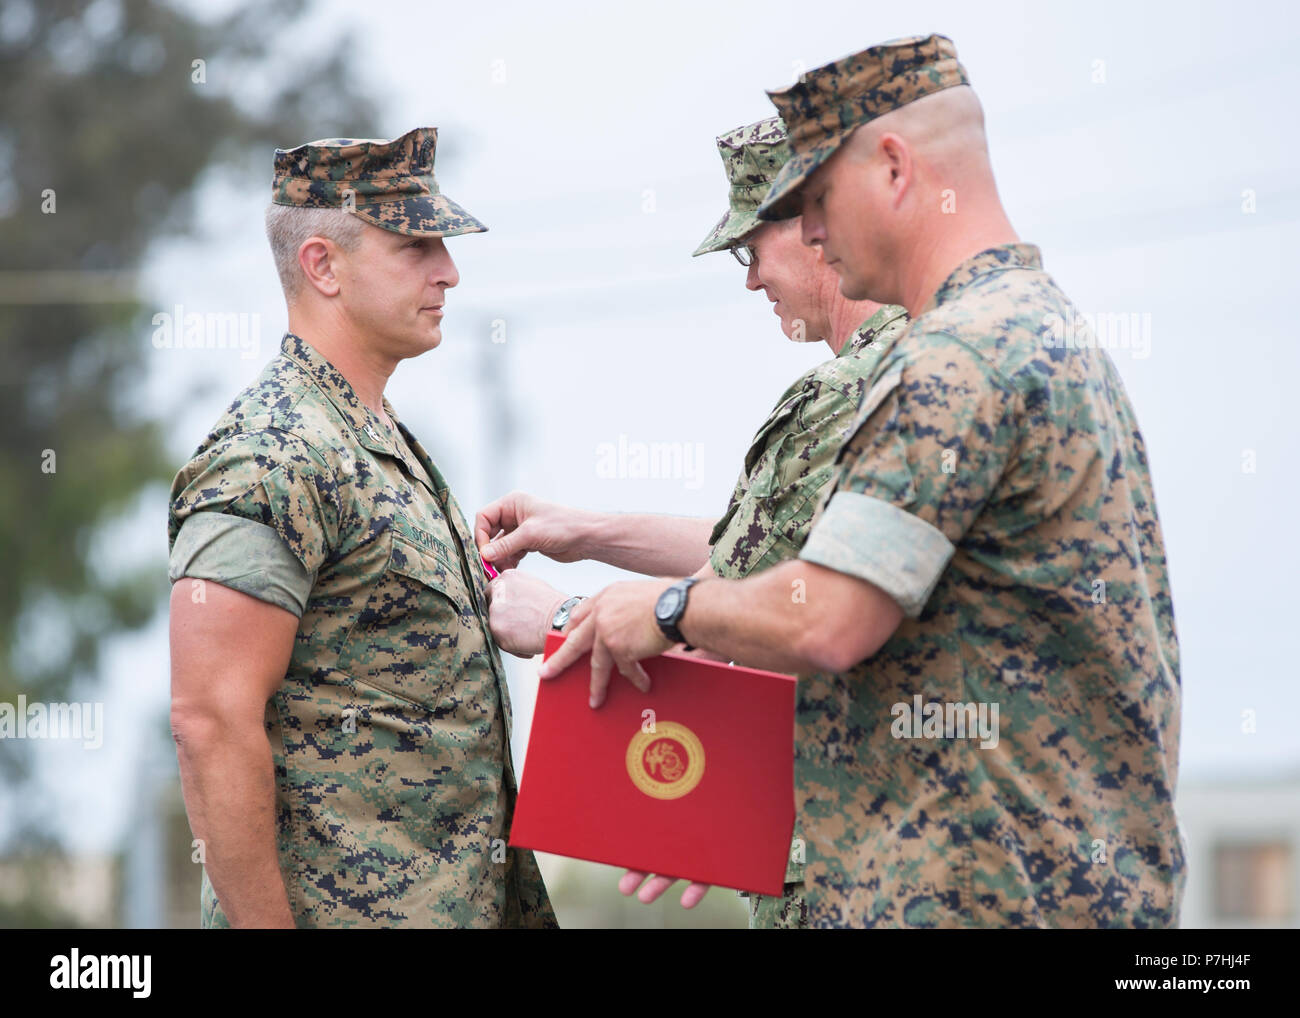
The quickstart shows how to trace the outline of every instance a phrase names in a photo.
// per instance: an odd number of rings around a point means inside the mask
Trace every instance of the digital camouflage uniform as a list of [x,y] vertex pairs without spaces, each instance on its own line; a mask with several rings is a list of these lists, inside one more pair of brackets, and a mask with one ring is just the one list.
[[[906,313],[898,306],[882,307],[847,340],[836,357],[809,371],[787,389],[753,439],[728,507],[710,535],[711,567],[720,577],[738,579],[796,556],[802,546],[823,486],[830,481],[833,457],[847,435],[846,429],[865,391],[864,383],[879,348],[906,325]],[[777,116],[719,135],[717,142],[730,185],[728,210],[694,254],[727,249],[746,240],[761,224],[754,213],[789,154],[784,125]],[[796,822],[783,897],[750,895],[750,928],[802,928],[807,924],[803,893],[803,838]]]
[[[824,487],[831,481],[834,458],[845,439],[878,351],[908,324],[904,309],[893,305],[882,307],[847,340],[837,357],[810,370],[784,392],[770,415],[754,437],[728,508],[710,535],[712,570],[720,577],[736,580],[797,556],[806,538]],[[806,907],[803,896],[805,846],[797,820],[783,897],[751,895],[750,928],[800,928],[806,926]]]
[[[798,686],[796,776],[807,846],[807,899],[812,926],[1175,926],[1187,868],[1174,806],[1181,694],[1178,651],[1166,563],[1143,439],[1113,362],[1100,348],[1064,349],[1050,341],[1053,315],[1070,321],[1072,305],[1044,270],[1033,244],[1009,244],[980,252],[955,268],[911,325],[881,351],[800,559],[870,580],[898,602],[906,618],[878,653],[843,674],[802,675]],[[801,131],[804,111],[865,109],[880,114],[951,81],[951,42],[933,37],[878,48],[810,73],[806,81],[771,96],[797,139],[832,150],[865,115],[826,136]],[[960,729],[902,726],[903,707],[936,705],[998,706],[994,738],[982,741]],[[804,180],[792,158],[759,215],[767,215]]]
[[[301,617],[288,670],[266,709],[265,722],[274,762],[278,856],[291,907],[298,927],[554,927],[555,919],[533,854],[506,848],[517,787],[510,752],[510,703],[503,665],[489,633],[485,580],[466,521],[428,453],[383,399],[395,433],[361,402],[348,381],[304,338],[287,333],[277,356],[227,410],[172,484],[169,522],[172,580],[188,577],[197,598],[206,579],[279,605]],[[307,205],[340,201],[345,186],[369,191],[357,199],[360,211],[382,179],[396,196],[363,217],[394,232],[478,233],[483,225],[437,195],[432,173],[435,132],[422,128],[390,143],[331,140],[277,153],[276,202]],[[210,928],[230,925],[204,871],[201,924]],[[411,180],[422,181],[426,191],[410,191]]]

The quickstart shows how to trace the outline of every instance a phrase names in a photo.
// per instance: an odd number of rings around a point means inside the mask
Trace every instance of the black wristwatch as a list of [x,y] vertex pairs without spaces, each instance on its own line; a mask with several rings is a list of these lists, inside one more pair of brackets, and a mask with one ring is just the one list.
[[655,607],[655,619],[664,635],[675,643],[687,643],[679,630],[678,625],[686,608],[689,588],[698,581],[698,577],[687,577],[671,585],[659,597]]
[[557,631],[562,630],[569,620],[572,610],[580,601],[584,599],[582,596],[574,596],[565,600],[557,609],[553,616],[551,625],[551,629]]

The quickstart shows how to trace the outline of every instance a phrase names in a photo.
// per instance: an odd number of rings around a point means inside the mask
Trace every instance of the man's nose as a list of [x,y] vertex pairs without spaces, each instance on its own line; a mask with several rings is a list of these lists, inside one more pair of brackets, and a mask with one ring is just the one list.
[[757,261],[750,263],[747,269],[746,280],[746,288],[752,291],[756,291],[762,288],[762,284],[759,278],[759,271]]
[[801,241],[806,246],[815,246],[825,241],[825,230],[820,214],[814,210],[805,210],[801,223]]
[[442,257],[438,258],[433,266],[431,282],[435,285],[450,288],[456,286],[459,281],[459,274],[451,255],[444,247],[442,251]]

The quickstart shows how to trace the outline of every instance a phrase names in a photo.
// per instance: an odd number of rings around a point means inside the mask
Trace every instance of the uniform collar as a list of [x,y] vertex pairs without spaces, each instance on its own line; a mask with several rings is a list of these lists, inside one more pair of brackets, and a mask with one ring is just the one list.
[[[286,332],[282,340],[281,352],[305,371],[349,425],[361,445],[374,452],[381,452],[391,456],[399,456],[394,439],[379,418],[360,400],[351,384],[326,358],[307,342],[293,333]],[[398,419],[386,397],[381,397],[384,410],[394,422],[400,426]]]
[[992,273],[1012,268],[1042,269],[1041,252],[1036,245],[1025,243],[1017,243],[997,246],[981,252],[967,259],[951,272],[923,309],[923,314],[952,299],[979,277]]
[[882,305],[873,315],[863,322],[842,346],[836,357],[850,357],[859,355],[874,342],[882,331],[899,318],[905,318],[907,310],[897,305]]
[[381,453],[401,460],[413,476],[419,477],[422,468],[432,482],[432,492],[440,498],[447,487],[445,480],[424,448],[401,420],[386,397],[381,397],[383,409],[405,441],[400,441],[359,398],[350,383],[322,354],[299,336],[286,332],[281,345],[281,353],[306,372],[344,419],[360,444],[372,452]]

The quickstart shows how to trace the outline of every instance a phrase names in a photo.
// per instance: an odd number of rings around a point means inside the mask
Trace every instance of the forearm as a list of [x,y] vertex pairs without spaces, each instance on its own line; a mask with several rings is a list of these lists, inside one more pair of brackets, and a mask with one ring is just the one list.
[[795,558],[740,581],[713,579],[692,586],[687,609],[678,627],[688,643],[744,665],[788,673],[843,672],[876,653],[897,629],[903,613],[887,594],[862,579]]
[[234,927],[291,928],[295,926],[279,864],[275,832],[275,784],[270,747],[263,728],[236,727],[213,721],[173,723],[185,805],[194,837],[202,841],[205,868],[225,914]]
[[787,562],[744,580],[712,579],[691,588],[687,611],[678,626],[688,643],[741,665],[789,673],[820,671],[824,661],[812,657],[808,648],[815,620],[806,601],[797,597],[796,576],[785,577],[785,572],[798,573],[798,562]]
[[649,514],[592,513],[584,523],[581,542],[582,558],[597,560],[616,567],[652,576],[686,576],[694,574],[708,563],[710,552],[708,539],[716,521],[710,519]]

